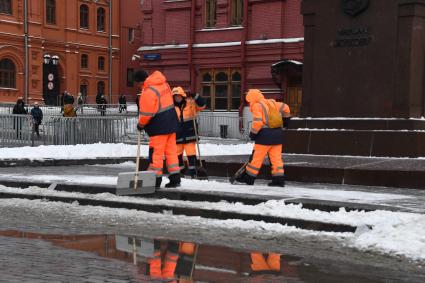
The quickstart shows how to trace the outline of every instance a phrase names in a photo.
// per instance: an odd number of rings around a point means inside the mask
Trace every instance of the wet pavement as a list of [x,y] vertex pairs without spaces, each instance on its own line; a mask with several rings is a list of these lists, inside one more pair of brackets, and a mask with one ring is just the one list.
[[[365,253],[348,247],[334,241],[330,235],[321,237],[295,234],[279,235],[270,228],[250,230],[248,222],[243,224],[243,228],[227,227],[226,222],[187,217],[177,217],[165,214],[133,213],[120,209],[85,207],[69,204],[10,199],[5,199],[0,202],[0,253],[7,256],[0,257],[1,274],[0,282],[146,282],[147,265],[156,240],[160,242],[162,254],[174,243],[197,243],[198,252],[193,279],[200,282],[251,282],[253,272],[251,264],[252,252],[261,252],[265,257],[278,254],[280,267],[274,278],[262,282],[425,282],[425,271],[423,267],[404,259],[371,253]],[[138,253],[137,266],[133,266],[133,238]],[[122,236],[119,242],[116,237]]]
[[[353,275],[348,271],[337,272],[320,265],[313,265],[309,260],[287,254],[245,250],[159,238],[139,237],[124,235],[68,235],[33,233],[10,230],[0,232],[0,239],[1,253],[9,255],[7,260],[1,260],[2,268],[1,280],[9,282],[145,282],[160,278],[164,280],[174,278],[188,280],[184,282],[251,282],[259,282],[314,282],[380,282],[386,278]],[[171,263],[166,259],[167,253],[178,253],[177,265],[171,268],[171,272],[165,272],[164,266]],[[156,260],[164,265],[162,270],[155,266],[154,255],[155,251],[159,252],[163,258]]]

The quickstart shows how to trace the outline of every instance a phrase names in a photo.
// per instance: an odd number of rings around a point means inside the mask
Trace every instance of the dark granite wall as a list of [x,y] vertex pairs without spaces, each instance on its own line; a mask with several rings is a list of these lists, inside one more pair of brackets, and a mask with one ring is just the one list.
[[[425,76],[424,72],[425,56],[425,0],[303,0],[302,7],[305,30],[305,50],[303,84],[303,98],[300,116],[307,117],[420,117],[424,115],[424,94]],[[356,9],[344,12],[344,6],[356,3],[369,3],[366,9],[354,16],[348,13],[357,13]]]

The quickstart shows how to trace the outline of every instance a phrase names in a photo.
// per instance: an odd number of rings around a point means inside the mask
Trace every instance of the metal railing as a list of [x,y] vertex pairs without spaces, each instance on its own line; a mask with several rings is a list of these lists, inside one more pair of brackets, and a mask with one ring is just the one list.
[[247,131],[244,129],[249,129],[249,125],[247,123],[244,118],[240,117],[237,112],[233,113],[207,112],[200,112],[197,119],[198,120],[199,136],[214,137],[226,138],[239,139],[247,139],[248,133],[249,135],[249,130]]
[[31,116],[25,115],[18,115],[0,114],[0,147],[26,146],[32,145],[31,144],[32,124],[32,120]]
[[[103,143],[134,143],[137,139],[137,129],[138,117],[136,113],[124,115],[94,116],[87,115],[70,118],[58,116],[44,116],[43,122],[39,127],[40,136],[35,135],[33,121],[31,115],[20,115],[0,114],[0,147],[25,146],[48,145],[64,145],[87,144],[102,142]],[[202,112],[198,117],[198,131],[200,136],[233,139],[247,140],[250,126],[250,122],[238,116],[238,113],[232,113]],[[142,140],[147,141],[148,137],[144,134]]]
[[75,118],[59,117],[50,117],[44,125],[42,138],[44,144],[61,145],[91,144],[100,142],[103,143],[119,143],[124,142],[126,134],[126,123],[124,118],[120,117],[79,117]]
[[[120,105],[118,104],[96,105],[98,104],[86,104],[78,105],[74,102],[74,107],[78,116],[82,115],[87,116],[99,116],[106,115],[104,116],[115,115],[137,115],[137,106],[134,104],[127,104],[126,110],[120,109]],[[43,106],[41,105],[39,106],[42,111],[44,116],[63,116],[63,108],[60,106]],[[13,110],[14,104],[10,103],[0,103],[0,114],[12,114]],[[26,105],[25,107],[29,113],[34,105]]]

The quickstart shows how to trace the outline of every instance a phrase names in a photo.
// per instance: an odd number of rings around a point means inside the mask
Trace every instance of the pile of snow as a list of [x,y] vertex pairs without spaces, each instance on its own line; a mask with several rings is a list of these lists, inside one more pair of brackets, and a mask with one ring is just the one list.
[[[136,145],[120,144],[107,144],[97,143],[99,144],[79,145],[49,146],[9,148],[2,148],[0,152],[0,159],[28,159],[32,160],[53,159],[82,159],[105,158],[136,157]],[[231,145],[215,144],[210,144],[200,144],[200,149],[203,156],[226,155],[242,155],[251,154],[253,147],[253,143]],[[141,152],[142,156],[147,157],[148,153],[148,145],[141,145]]]

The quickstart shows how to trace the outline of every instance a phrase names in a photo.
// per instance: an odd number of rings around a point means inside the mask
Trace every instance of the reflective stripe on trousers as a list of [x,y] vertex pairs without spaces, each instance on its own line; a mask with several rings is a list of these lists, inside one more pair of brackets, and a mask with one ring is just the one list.
[[252,177],[256,177],[259,173],[266,155],[268,155],[271,163],[272,171],[272,176],[282,176],[284,173],[282,155],[282,144],[276,145],[264,145],[254,144],[254,153],[250,162],[246,167],[246,173]]

